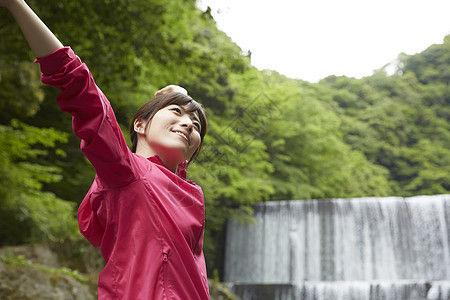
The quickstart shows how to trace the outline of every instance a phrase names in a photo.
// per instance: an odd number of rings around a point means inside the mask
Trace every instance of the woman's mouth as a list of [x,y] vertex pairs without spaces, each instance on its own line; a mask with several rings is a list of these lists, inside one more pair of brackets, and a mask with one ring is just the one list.
[[185,139],[189,144],[190,142],[189,136],[185,133],[181,131],[177,130],[173,130],[172,132],[180,136]]

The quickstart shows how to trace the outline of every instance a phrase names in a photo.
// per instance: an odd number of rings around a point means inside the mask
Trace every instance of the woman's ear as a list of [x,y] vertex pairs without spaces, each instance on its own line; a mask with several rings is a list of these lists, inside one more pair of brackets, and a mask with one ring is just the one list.
[[134,131],[139,134],[144,134],[145,132],[146,122],[145,122],[141,119],[136,119],[134,122]]

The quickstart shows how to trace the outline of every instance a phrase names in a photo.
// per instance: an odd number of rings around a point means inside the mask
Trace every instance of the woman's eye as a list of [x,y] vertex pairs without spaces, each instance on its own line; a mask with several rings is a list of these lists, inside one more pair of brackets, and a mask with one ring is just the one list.
[[200,130],[200,124],[197,122],[195,122],[193,123],[195,127],[199,130]]
[[181,114],[181,109],[176,107],[171,109],[173,110],[171,111],[174,111],[179,114]]

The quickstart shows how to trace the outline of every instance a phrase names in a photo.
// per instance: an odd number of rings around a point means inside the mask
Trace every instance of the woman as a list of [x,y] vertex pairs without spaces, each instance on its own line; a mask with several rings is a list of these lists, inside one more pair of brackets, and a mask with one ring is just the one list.
[[41,67],[43,82],[61,89],[56,101],[62,110],[73,115],[73,131],[81,140],[81,148],[96,170],[95,180],[78,210],[79,231],[95,246],[99,246],[107,264],[99,276],[98,299],[209,299],[205,262],[203,254],[204,212],[203,194],[200,187],[186,178],[187,162],[195,159],[202,146],[207,127],[204,109],[180,87],[169,86],[157,92],[154,98],[141,107],[134,118],[131,127],[132,151],[128,148],[109,102],[93,81],[91,73],[69,47],[65,48],[23,0],[0,0],[0,6],[6,7],[13,15],[25,36]]

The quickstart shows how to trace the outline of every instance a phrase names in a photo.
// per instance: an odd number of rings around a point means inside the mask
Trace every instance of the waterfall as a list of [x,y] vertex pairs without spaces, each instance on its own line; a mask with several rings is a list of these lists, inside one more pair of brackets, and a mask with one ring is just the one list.
[[[254,206],[254,224],[241,224],[230,221],[227,226],[224,278],[243,299],[356,299],[450,299],[450,195],[429,196],[339,199],[325,200],[264,202]],[[273,286],[274,293],[292,296],[262,298],[254,295],[264,286]]]

